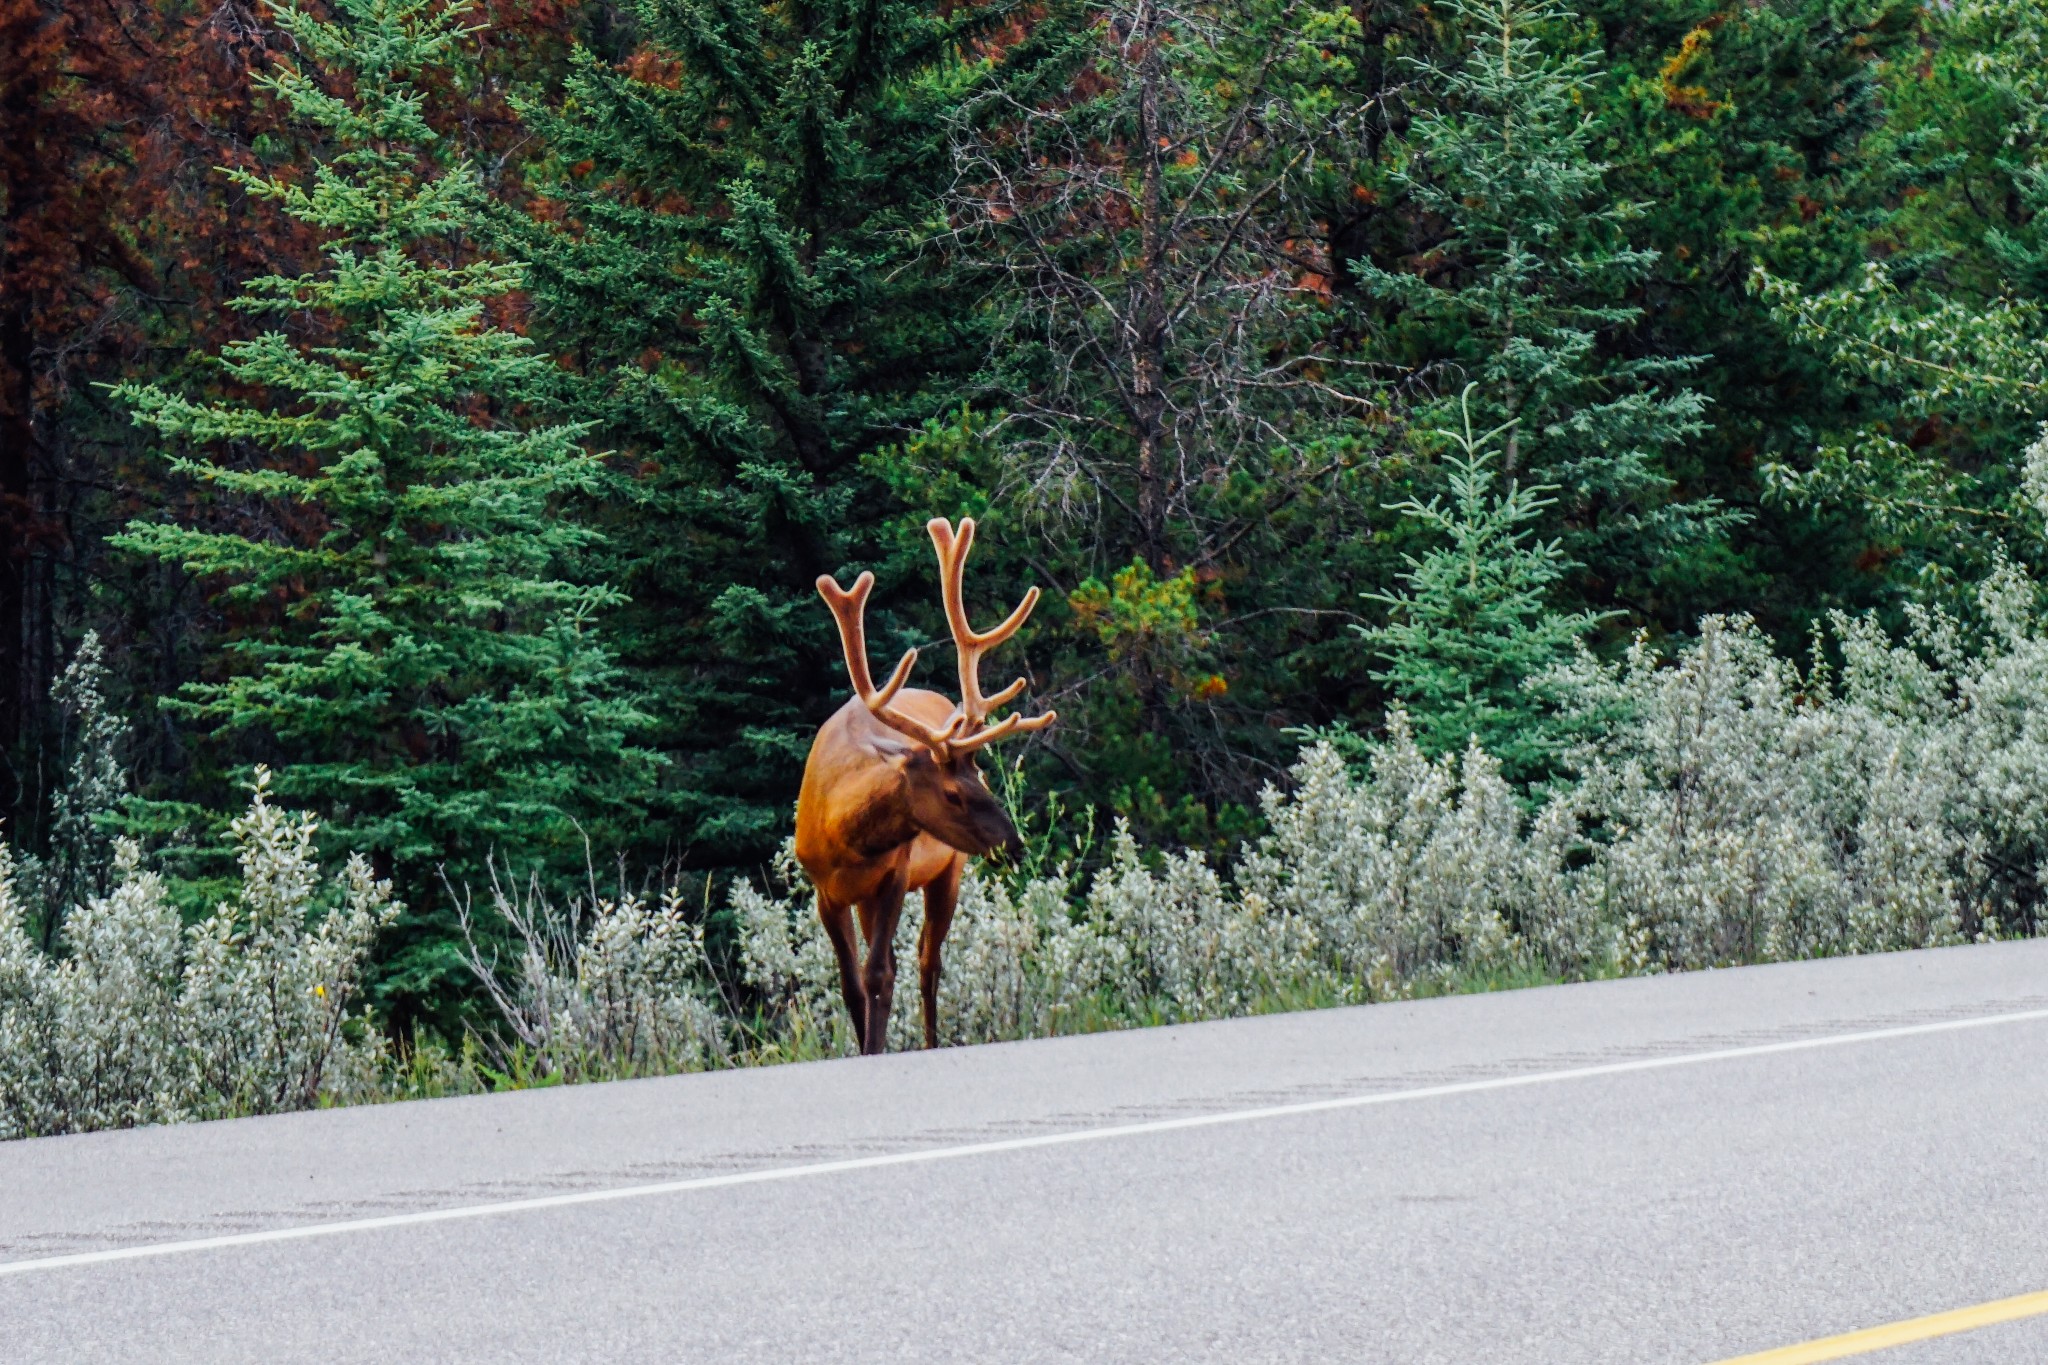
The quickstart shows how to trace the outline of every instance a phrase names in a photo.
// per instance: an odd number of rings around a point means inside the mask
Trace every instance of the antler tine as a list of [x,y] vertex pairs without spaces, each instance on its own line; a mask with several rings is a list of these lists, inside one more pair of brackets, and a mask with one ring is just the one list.
[[1022,692],[1026,684],[1026,679],[1019,677],[992,696],[983,698],[984,705],[991,710],[1007,704]]
[[[875,694],[866,648],[864,624],[864,607],[875,581],[872,572],[862,572],[851,590],[842,589],[833,575],[820,575],[815,586],[835,618],[850,679],[855,692],[865,700]],[[898,665],[897,674],[907,674],[907,665],[914,663],[917,652],[912,649]],[[899,684],[892,675],[889,697]]]
[[856,694],[878,721],[942,752],[962,728],[964,717],[957,717],[942,731],[936,731],[888,705],[907,680],[920,652],[914,648],[906,652],[881,690],[875,689],[870,672],[865,639],[864,606],[875,582],[872,572],[862,572],[851,590],[842,589],[834,576],[821,574],[814,585],[835,617],[850,680]]
[[1049,711],[1037,716],[1028,718],[1012,715],[963,739],[951,741],[951,749],[954,754],[973,751],[1013,733],[1030,733],[1046,727],[1057,719],[1057,712]]
[[1022,626],[1032,613],[1039,598],[1039,589],[1035,585],[1028,587],[1023,598],[1007,619],[987,632],[973,636],[977,649],[984,650],[1005,642]]
[[[978,670],[981,654],[1012,637],[1030,616],[1039,597],[1039,589],[1030,586],[1021,602],[1003,622],[988,632],[974,632],[964,606],[964,566],[974,540],[975,524],[972,518],[962,518],[957,531],[945,518],[932,518],[927,525],[940,561],[942,594],[949,625],[956,644],[961,692],[960,713],[971,727],[985,726],[989,712],[1017,698],[1026,684],[1021,677],[990,698],[981,694]],[[954,749],[977,748],[1009,733],[1036,730],[1048,721],[1036,718],[1016,724],[1005,721],[985,732],[970,734],[967,741],[954,741]]]

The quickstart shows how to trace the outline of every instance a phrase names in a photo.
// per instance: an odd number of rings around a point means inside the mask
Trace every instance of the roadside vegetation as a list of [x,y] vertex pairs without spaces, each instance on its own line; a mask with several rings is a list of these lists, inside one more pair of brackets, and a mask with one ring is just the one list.
[[[2048,639],[2031,584],[2008,566],[1982,586],[1983,635],[1929,612],[1896,644],[1869,618],[1836,617],[1826,640],[1843,663],[1800,672],[1749,621],[1712,619],[1669,661],[1640,644],[1612,665],[1582,653],[1540,678],[1557,703],[1561,775],[1539,793],[1518,792],[1483,748],[1430,758],[1401,711],[1372,742],[1342,732],[1311,740],[1261,804],[1265,832],[1220,866],[1197,851],[1143,849],[1123,821],[1100,833],[1054,806],[1039,806],[1018,867],[974,872],[964,886],[940,1001],[943,1042],[973,1043],[1507,986],[1958,943],[2032,931],[2048,837]],[[845,1055],[852,1046],[833,959],[799,870],[786,850],[765,887],[737,880],[719,908],[679,887],[553,898],[539,879],[493,878],[483,898],[457,893],[468,962],[492,1008],[454,1044],[418,1034],[396,1050],[358,1004],[374,934],[396,911],[360,856],[324,884],[314,861],[312,820],[279,812],[259,769],[248,812],[230,828],[242,871],[241,891],[187,930],[132,842],[115,846],[104,893],[72,908],[34,899],[59,879],[0,851],[0,1136]],[[891,1023],[894,1046],[918,1046],[915,997],[903,991]],[[914,898],[898,934],[898,959],[914,964],[920,922]],[[37,925],[62,925],[55,955],[33,940]],[[89,672],[69,680],[88,709],[95,694]]]
[[[973,870],[946,953],[942,1039],[964,1043],[1528,984],[2038,934],[2048,877],[2048,13],[2044,0],[1171,0],[692,6],[653,0],[321,0],[213,9],[160,0],[1,8],[0,338],[0,1137],[840,1055],[850,1046],[831,957],[786,844],[805,750],[847,683],[815,579],[872,566],[875,655],[943,639],[923,523],[971,514],[987,528],[971,606],[1046,594],[1005,654],[1059,723],[1016,740],[999,784],[1027,837],[1017,863]],[[917,1042],[916,991],[902,989],[892,1041]]]

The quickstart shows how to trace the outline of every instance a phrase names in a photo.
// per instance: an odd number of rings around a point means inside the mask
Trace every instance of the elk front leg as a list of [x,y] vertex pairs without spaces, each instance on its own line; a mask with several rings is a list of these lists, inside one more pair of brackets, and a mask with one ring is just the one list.
[[919,944],[919,963],[925,1045],[929,1050],[939,1046],[937,1028],[938,992],[942,968],[942,948],[956,910],[958,894],[965,858],[956,856],[944,871],[924,888],[925,916]]
[[818,908],[821,921],[835,954],[840,972],[843,997],[856,1035],[857,1048],[864,1053],[867,1033],[868,999],[857,956],[853,910],[849,904],[836,903],[819,894]]
[[861,922],[867,938],[867,955],[863,977],[867,1001],[867,1024],[863,1039],[863,1053],[877,1055],[886,1052],[896,967],[894,941],[905,895],[905,878],[900,866],[861,907]]

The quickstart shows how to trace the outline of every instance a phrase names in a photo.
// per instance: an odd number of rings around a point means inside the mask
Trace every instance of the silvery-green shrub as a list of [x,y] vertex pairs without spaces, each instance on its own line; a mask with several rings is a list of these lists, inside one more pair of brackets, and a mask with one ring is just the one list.
[[[725,1057],[729,1046],[703,941],[703,926],[687,914],[680,892],[671,889],[655,901],[633,893],[555,907],[536,881],[518,895],[494,880],[492,900],[497,917],[512,930],[515,961],[505,968],[480,948],[472,931],[467,942],[470,965],[496,1006],[513,1045],[526,1050],[522,1061],[540,1077],[576,1081],[628,1077],[697,1069]],[[509,1068],[508,1045],[487,1034],[484,1047]]]
[[0,844],[0,1138],[309,1107],[327,1098],[352,1099],[377,1043],[348,1020],[372,938],[394,912],[388,883],[375,881],[365,861],[352,857],[340,877],[324,881],[315,855],[313,822],[269,804],[267,771],[258,770],[250,807],[231,827],[243,870],[241,892],[188,930],[133,843],[117,843],[109,893],[63,911],[61,953],[48,955],[27,931],[28,909],[15,884],[13,856]]
[[1267,789],[1262,802],[1270,833],[1246,853],[1236,873],[1237,889],[1246,904],[1261,907],[1269,939],[1290,938],[1283,955],[1302,955],[1295,976],[1313,968],[1324,972],[1342,994],[1361,999],[1405,993],[1415,982],[1462,966],[1495,963],[1515,950],[1513,923],[1532,869],[1516,800],[1492,759],[1474,745],[1460,758],[1430,759],[1417,747],[1405,715],[1393,714],[1387,740],[1373,749],[1366,772],[1354,777],[1334,749],[1322,742],[1305,749],[1293,771],[1290,790]]
[[1994,933],[2037,916],[2048,814],[2048,651],[2030,607],[2031,585],[2007,566],[1982,591],[1987,638],[1971,649],[1962,623],[1935,611],[1914,611],[1906,638],[1894,642],[1871,619],[1836,615],[1828,634],[1842,661],[1838,672],[1818,666],[1803,676],[1744,618],[1708,618],[1696,641],[1667,666],[1641,644],[1615,669],[1581,663],[1571,691],[1588,711],[1616,718],[1585,743],[1572,795],[1597,839],[1581,882],[1600,917],[1637,919],[1647,933],[1652,963],[1677,968],[1934,945]]

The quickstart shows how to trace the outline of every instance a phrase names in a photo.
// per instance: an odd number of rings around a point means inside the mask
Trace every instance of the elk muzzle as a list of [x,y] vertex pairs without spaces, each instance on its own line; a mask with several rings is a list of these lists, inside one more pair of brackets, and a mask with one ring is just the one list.
[[1010,818],[1000,807],[995,807],[988,817],[976,821],[983,838],[983,846],[978,850],[982,855],[1004,865],[1013,865],[1021,859],[1023,852],[1022,840]]

